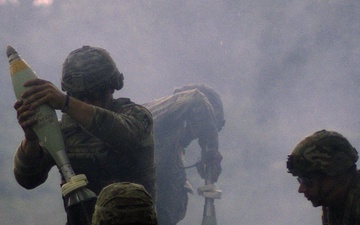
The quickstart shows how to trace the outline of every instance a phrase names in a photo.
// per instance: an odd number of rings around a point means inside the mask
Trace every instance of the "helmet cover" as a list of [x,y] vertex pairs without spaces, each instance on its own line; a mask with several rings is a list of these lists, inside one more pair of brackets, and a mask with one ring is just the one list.
[[109,185],[103,188],[99,195],[96,203],[92,221],[92,225],[111,224],[146,224],[157,225],[156,215],[151,197],[142,185],[128,182],[117,182]]
[[119,90],[123,87],[123,75],[119,72],[115,63],[108,52],[103,48],[87,46],[84,46],[71,52],[65,60],[63,64],[61,84],[63,90],[70,94],[75,93],[87,94],[88,93],[110,87]]
[[305,176],[310,173],[323,173],[329,176],[334,176],[340,174],[354,165],[358,159],[358,153],[345,137],[338,133],[333,131],[321,130],[307,137],[298,144],[288,158],[287,164],[288,172],[295,176]]

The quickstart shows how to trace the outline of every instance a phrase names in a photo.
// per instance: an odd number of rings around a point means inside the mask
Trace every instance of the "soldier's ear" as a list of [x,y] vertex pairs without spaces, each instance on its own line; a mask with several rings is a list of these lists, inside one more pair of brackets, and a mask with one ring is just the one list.
[[110,87],[116,90],[120,90],[123,87],[124,83],[124,77],[122,73],[117,72],[115,75],[115,76],[112,77],[110,81]]

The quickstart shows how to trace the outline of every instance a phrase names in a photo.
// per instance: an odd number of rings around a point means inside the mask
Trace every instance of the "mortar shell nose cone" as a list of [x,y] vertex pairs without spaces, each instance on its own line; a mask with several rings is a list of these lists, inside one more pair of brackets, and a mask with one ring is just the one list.
[[6,50],[7,57],[8,57],[13,54],[16,53],[17,53],[15,49],[13,47],[9,46],[7,46],[7,52]]

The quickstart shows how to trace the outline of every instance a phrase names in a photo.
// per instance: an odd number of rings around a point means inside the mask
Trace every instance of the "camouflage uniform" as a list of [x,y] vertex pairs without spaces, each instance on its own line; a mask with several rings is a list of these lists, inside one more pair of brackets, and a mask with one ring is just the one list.
[[[155,100],[157,101],[144,104],[152,113],[154,121],[155,145],[155,154],[157,190],[157,202],[156,202],[159,224],[164,225],[172,225],[176,224],[185,217],[187,207],[188,197],[189,188],[186,184],[186,175],[184,161],[185,148],[189,145],[192,140],[199,139],[200,144],[209,146],[214,151],[218,152],[218,132],[224,124],[224,118],[222,104],[219,96],[210,87],[203,85],[190,85],[180,89],[176,89],[174,95]],[[217,173],[221,172],[220,162],[217,163]]]
[[92,221],[92,225],[128,225],[132,224],[141,225],[158,225],[154,205],[154,204],[150,195],[146,191],[142,185],[126,182],[122,182],[120,183],[114,183],[105,187],[100,193],[96,203]]
[[[89,182],[87,187],[98,195],[102,188],[111,183],[124,181],[142,184],[151,195],[155,197],[154,141],[153,132],[153,122],[151,114],[147,109],[130,101],[130,99],[120,98],[113,101],[109,109],[93,106],[94,114],[91,124],[87,127],[82,127],[64,112],[60,122],[66,149],[70,162],[76,174],[85,174]],[[104,49],[85,46],[72,52],[65,61],[63,68],[63,80],[62,87],[72,96],[83,94],[90,95],[98,90],[97,87],[103,88],[109,86],[114,89],[121,89],[123,77],[118,71],[115,64],[109,55]],[[28,189],[36,188],[47,179],[48,173],[55,163],[49,153],[45,150],[42,157],[37,159],[26,158],[20,144],[14,158],[14,173],[19,184]],[[75,71],[83,69],[89,73],[82,74]]]
[[[91,128],[83,129],[68,116],[65,113],[62,118],[61,125],[67,153],[71,164],[76,174],[85,174],[89,182],[88,188],[98,194],[104,186],[115,181],[129,181],[143,184],[152,195],[155,195],[154,184],[153,145],[152,122],[150,113],[141,106],[132,103],[127,99],[119,99],[114,101],[111,111],[99,108],[94,106],[95,114]],[[18,182],[23,186],[27,188],[34,188],[42,183],[47,179],[47,175],[49,171],[55,164],[50,154],[44,150],[44,156],[39,159],[27,159],[21,150],[19,146],[15,156],[15,175]],[[123,127],[123,133],[115,135],[112,130],[115,126],[119,126]]]
[[[360,225],[360,172],[356,170],[356,162],[358,159],[358,154],[355,148],[351,146],[347,139],[337,132],[321,130],[306,138],[297,145],[288,159],[287,163],[287,167],[293,176],[306,177],[310,174],[317,173],[332,177],[344,174],[347,174],[351,176],[351,183],[343,189],[347,195],[343,204],[339,203],[337,208],[333,207],[323,206],[323,225]],[[329,195],[320,195],[320,189],[319,191],[320,198],[327,198]],[[342,212],[339,208],[343,208]]]

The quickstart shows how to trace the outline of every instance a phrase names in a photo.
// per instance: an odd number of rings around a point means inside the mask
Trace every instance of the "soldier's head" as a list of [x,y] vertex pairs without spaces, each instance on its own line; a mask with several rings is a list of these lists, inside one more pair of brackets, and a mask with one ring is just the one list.
[[120,182],[111,184],[102,189],[98,197],[95,207],[95,209],[92,220],[92,225],[156,225],[158,224],[152,199],[143,186],[138,184],[126,182]]
[[218,130],[219,132],[225,124],[223,105],[219,94],[211,87],[207,85],[203,84],[190,84],[174,90],[174,94],[179,92],[196,89],[204,94],[208,99],[214,110],[214,113]]
[[111,94],[115,90],[120,90],[123,86],[123,75],[119,72],[115,63],[108,52],[104,49],[99,47],[84,46],[71,52],[65,60],[63,64],[61,84],[62,90],[67,92],[69,95],[81,100],[86,97],[91,98],[101,97],[102,92],[111,90]]
[[288,157],[287,166],[288,172],[297,177],[300,184],[299,191],[300,193],[304,193],[306,198],[312,202],[314,206],[328,204],[333,195],[339,193],[342,185],[346,183],[347,175],[352,174],[356,171],[356,163],[358,159],[358,153],[345,137],[338,133],[333,131],[321,130],[307,137],[299,143]]

